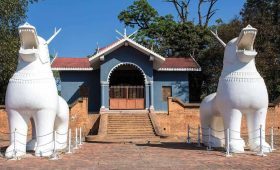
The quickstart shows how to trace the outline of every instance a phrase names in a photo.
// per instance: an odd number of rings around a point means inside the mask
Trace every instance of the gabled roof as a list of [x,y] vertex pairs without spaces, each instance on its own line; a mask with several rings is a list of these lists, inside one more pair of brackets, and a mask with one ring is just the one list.
[[55,58],[51,65],[53,71],[54,70],[78,70],[76,71],[80,70],[83,71],[88,70],[92,70],[94,69],[90,66],[89,59],[87,58],[70,58],[59,57]]
[[[54,61],[51,66],[52,70],[67,71],[89,71],[93,70],[90,63],[88,58],[67,58],[57,57]],[[169,57],[171,58],[165,58],[165,60],[161,66],[159,67],[158,71],[200,71],[201,69],[199,65],[197,63],[192,57],[187,57],[175,58]]]
[[199,65],[195,60],[193,57],[168,57],[170,58],[166,58],[165,62],[160,66],[159,71],[201,71],[201,69]]
[[100,62],[104,60],[104,57],[112,52],[117,49],[123,46],[130,46],[149,56],[151,61],[153,61],[153,69],[160,71],[201,71],[200,67],[193,57],[181,57],[171,58],[173,57],[166,58],[143,46],[134,41],[128,37],[124,36],[125,37],[103,48],[99,49],[99,51],[95,54],[89,58],[65,58],[59,57],[54,60],[51,65],[52,69],[53,70],[70,71],[74,70],[79,71],[89,71],[94,70],[99,68]]
[[99,62],[100,61],[100,57],[102,57],[110,53],[123,46],[128,45],[136,49],[149,56],[152,56],[154,59],[154,69],[158,69],[163,62],[164,64],[165,59],[164,57],[145,47],[139,44],[131,39],[127,37],[123,37],[125,38],[119,40],[104,48],[101,48],[96,54],[89,58],[90,63],[91,63],[93,66],[95,62]]

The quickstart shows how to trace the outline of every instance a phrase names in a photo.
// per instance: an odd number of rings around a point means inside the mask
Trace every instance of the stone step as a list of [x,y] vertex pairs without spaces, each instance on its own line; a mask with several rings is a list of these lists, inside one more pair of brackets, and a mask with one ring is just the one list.
[[155,137],[155,135],[153,134],[149,134],[145,135],[141,134],[126,134],[128,135],[120,134],[109,134],[111,135],[107,135],[107,137],[141,137],[142,138]]
[[123,122],[128,122],[133,121],[137,122],[146,121],[150,121],[146,119],[108,119],[108,121],[114,122],[112,121]]
[[148,121],[143,122],[145,121],[141,122],[133,121],[129,122],[125,122],[113,121],[109,122],[111,121],[108,121],[109,124],[122,124],[127,125],[125,124],[132,125],[147,124],[151,124],[151,122],[146,122]]
[[140,116],[108,116],[108,118],[148,118],[148,116],[146,115],[142,115],[144,116],[138,115]]
[[137,124],[142,123],[151,123],[151,122],[144,120],[146,121],[107,121],[110,123],[117,123],[124,124],[128,124],[139,123]]
[[130,133],[131,132],[136,133],[134,132],[139,133],[148,133],[153,132],[151,133],[155,132],[151,129],[149,131],[148,129],[146,130],[142,130],[136,129],[137,130],[133,129],[125,130],[126,129],[119,130],[121,129],[111,129],[106,132],[117,133]]
[[139,122],[130,123],[118,122],[108,122],[109,125],[119,125],[134,126],[141,126],[142,125],[143,126],[148,125],[148,126],[152,124],[149,122],[141,122],[143,123]]
[[125,119],[121,118],[109,118],[108,121],[148,121],[148,118],[123,118]]
[[138,127],[134,127],[136,126],[130,127],[125,126],[121,127],[120,126],[118,127],[114,126],[110,126],[106,129],[111,130],[125,130],[129,129],[134,130],[147,130],[154,129],[150,127],[152,126],[142,127],[144,126]]
[[108,118],[125,117],[123,118],[132,117],[150,117],[148,115],[144,114],[134,114],[136,115],[132,114],[126,114],[128,115],[124,114],[122,115],[109,115]]
[[112,114],[108,115],[107,131],[107,135],[104,138],[104,140],[108,140],[112,141],[119,140],[117,141],[126,140],[139,140],[146,141],[150,138],[157,140],[160,138],[155,135],[154,130],[152,124],[149,117],[147,113],[145,114]]
[[153,129],[151,125],[149,126],[125,126],[121,125],[117,126],[116,125],[114,126],[110,125],[106,128],[109,129]]

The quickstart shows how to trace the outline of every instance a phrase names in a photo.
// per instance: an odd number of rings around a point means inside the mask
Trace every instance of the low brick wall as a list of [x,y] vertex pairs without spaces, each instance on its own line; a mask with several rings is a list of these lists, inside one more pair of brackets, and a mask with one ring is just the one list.
[[193,104],[189,105],[186,107],[182,106],[180,103],[173,101],[172,102],[172,98],[168,98],[168,113],[154,113],[154,117],[159,129],[162,134],[169,136],[186,136],[187,132],[187,128],[188,124],[192,127],[197,128],[200,123],[199,114],[199,104]]
[[0,131],[5,133],[9,132],[9,127],[8,118],[7,114],[5,110],[5,106],[1,105],[0,106]]
[[[172,98],[168,98],[168,113],[154,113],[154,117],[156,122],[158,126],[159,131],[163,134],[169,136],[180,136],[185,137],[187,134],[187,129],[188,123],[192,128],[197,128],[200,123],[199,110],[200,104],[187,104],[183,103],[177,99]],[[267,134],[270,133],[269,130],[270,127],[280,128],[280,105],[274,105],[270,104],[268,110],[266,122],[266,128]],[[246,118],[247,117],[243,116],[242,121],[242,133],[247,133]]]
[[69,128],[71,128],[74,133],[75,128],[83,127],[83,136],[90,134],[96,134],[98,130],[98,127],[100,114],[94,113],[88,113],[88,99],[87,97],[84,97],[80,98],[76,101],[70,106],[69,124]]
[[[69,126],[72,130],[72,134],[76,133],[75,132],[75,128],[83,127],[83,136],[85,136],[89,134],[89,133],[94,134],[96,134],[98,130],[99,114],[93,113],[88,114],[88,99],[84,97],[85,98],[80,98],[71,105],[69,109],[70,110],[69,119]],[[0,132],[4,132],[5,133],[9,132],[8,116],[5,110],[5,106],[0,106]],[[31,123],[29,126],[29,133],[31,133]],[[3,135],[1,134],[0,134],[1,137]]]
[[[188,123],[191,127],[196,128],[200,123],[199,112],[199,108],[200,104],[185,104],[175,99],[169,98],[168,101],[168,113],[153,113],[153,119],[155,122],[160,133],[167,136],[173,136],[186,137],[187,133],[187,129]],[[83,136],[90,134],[97,135],[98,131],[100,119],[100,114],[96,113],[88,113],[88,97],[81,97],[75,102],[70,106],[70,112],[69,119],[70,121],[69,128],[71,128],[73,133],[74,133],[75,128],[83,127]],[[267,134],[270,127],[280,128],[280,104],[276,105],[270,105],[268,109],[267,118]],[[9,128],[7,115],[4,106],[0,106],[0,132],[8,132]],[[243,116],[242,123],[242,132],[245,133],[247,132],[246,122],[246,118],[247,117]],[[29,132],[31,129],[29,127]]]

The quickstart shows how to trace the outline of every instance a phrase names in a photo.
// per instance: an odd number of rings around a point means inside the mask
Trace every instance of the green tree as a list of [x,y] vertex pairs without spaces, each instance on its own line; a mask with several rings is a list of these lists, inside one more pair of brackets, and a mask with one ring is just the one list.
[[121,11],[121,12],[118,16],[118,17],[120,21],[126,23],[124,24],[133,28],[137,25],[138,27],[142,29],[146,29],[149,28],[150,23],[154,21],[158,16],[158,12],[146,1],[148,0],[137,0],[125,10]]
[[258,29],[258,34],[255,43],[255,47],[258,53],[256,60],[257,67],[264,79],[266,83],[269,95],[270,101],[275,100],[280,94],[280,32],[280,0],[264,0],[260,1],[256,0],[247,0],[241,12],[242,21],[244,26],[250,24],[254,27]]
[[[139,30],[135,38],[141,44],[148,47],[165,56],[189,56],[192,54],[196,54],[206,47],[209,39],[209,32],[205,29],[198,25],[196,25],[192,22],[188,21],[187,20],[186,14],[178,14],[181,16],[185,16],[179,22],[175,20],[172,15],[159,16],[156,10],[149,4],[147,0],[137,0],[125,10],[121,11],[118,17],[120,21],[124,23],[125,25],[133,28],[138,26]],[[184,2],[171,1],[176,4],[178,3],[184,6]]]
[[12,74],[15,70],[17,62],[19,45],[19,41],[17,28],[20,24],[24,22],[28,6],[31,3],[37,2],[39,0],[1,0],[0,3],[0,52],[1,50],[0,57],[0,104],[4,104],[4,99],[5,95],[6,87],[10,78]]
[[[201,85],[201,96],[196,96],[201,98],[202,99],[212,93],[216,92],[220,75],[223,67],[223,65],[224,47],[213,37],[211,37],[211,40],[209,44],[209,48],[208,48],[202,52],[198,58],[198,62],[199,62],[202,68],[201,77],[202,82]],[[224,23],[220,20],[217,20],[217,25],[215,26],[210,27],[210,29],[215,30],[217,30],[220,38],[226,43],[232,39],[238,36],[242,28],[242,24],[240,20],[237,18],[234,19],[228,23]]]

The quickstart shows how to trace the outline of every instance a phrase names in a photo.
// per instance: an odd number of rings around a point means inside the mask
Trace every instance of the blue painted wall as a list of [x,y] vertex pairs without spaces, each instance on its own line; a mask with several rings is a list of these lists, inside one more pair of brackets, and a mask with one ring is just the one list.
[[154,106],[156,111],[167,111],[167,102],[162,100],[162,86],[171,86],[172,88],[172,97],[177,97],[181,99],[181,100],[185,102],[189,102],[189,89],[188,72],[169,72],[165,71],[159,72],[160,71],[155,71],[153,72],[154,82],[153,84],[154,88]]
[[101,91],[100,84],[100,72],[99,70],[96,70],[92,71],[60,71],[61,87],[61,96],[70,104],[72,103],[79,98],[79,88],[81,85],[85,85],[90,88],[89,89],[89,112],[95,112],[99,111],[100,107],[100,95]]

